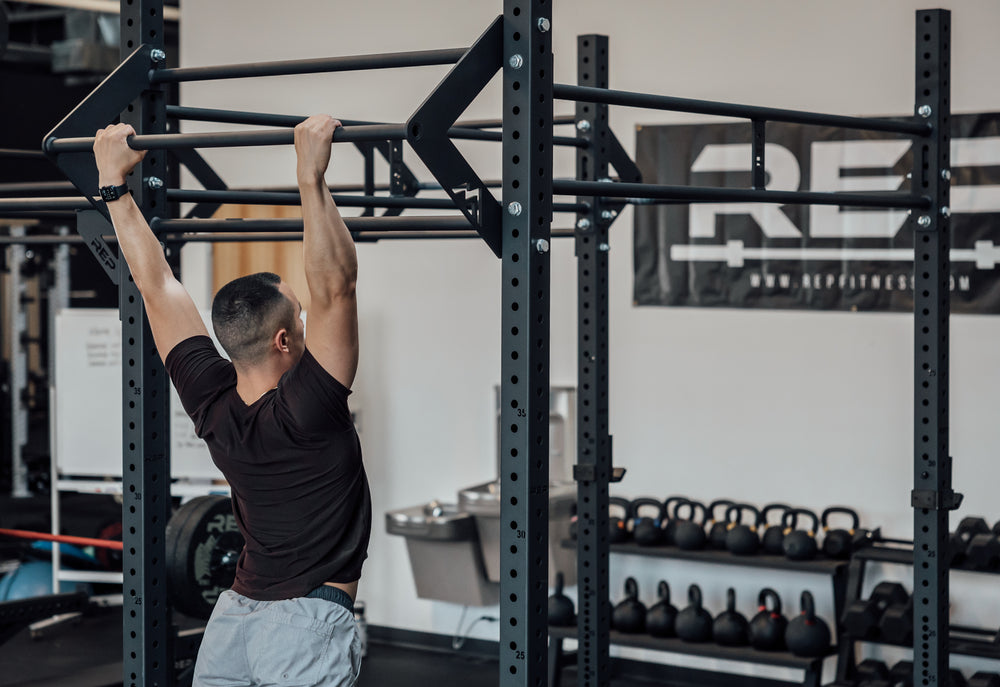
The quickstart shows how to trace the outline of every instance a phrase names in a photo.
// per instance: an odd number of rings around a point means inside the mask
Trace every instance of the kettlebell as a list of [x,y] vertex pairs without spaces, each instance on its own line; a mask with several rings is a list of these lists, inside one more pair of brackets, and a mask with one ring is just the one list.
[[563,593],[564,585],[564,574],[560,571],[556,573],[554,593],[548,599],[548,623],[552,626],[572,626],[576,624],[575,611],[573,601]]
[[[684,550],[696,550],[704,548],[707,539],[704,527],[704,520],[706,516],[706,509],[703,503],[693,500],[685,500],[677,503],[674,508],[674,516],[677,521],[675,539],[678,547]],[[688,517],[684,519],[679,519],[679,510],[685,506],[689,509]],[[698,510],[701,510],[701,522],[696,519]]]
[[630,538],[630,533],[627,528],[628,516],[630,508],[630,504],[629,500],[622,497],[609,497],[609,513],[612,508],[620,508],[622,511],[621,518],[615,515],[609,516],[609,543],[621,543],[626,541]]
[[[779,503],[773,503],[764,507],[760,512],[760,518],[758,522],[758,531],[764,530],[761,536],[761,546],[764,552],[773,555],[784,555],[783,547],[784,529],[784,514],[793,509],[790,505]],[[780,510],[783,518],[776,524],[768,524],[768,514]],[[797,515],[790,526],[794,528],[797,524]]]
[[663,542],[667,545],[675,545],[676,541],[675,537],[677,521],[673,514],[673,510],[674,504],[688,500],[686,497],[677,495],[666,498],[663,503],[661,513],[661,521],[663,524]]
[[714,619],[712,630],[713,638],[716,643],[723,646],[746,646],[749,642],[749,625],[747,619],[735,609],[736,597],[734,588],[730,587],[727,591],[727,608]]
[[[735,555],[749,555],[756,554],[760,546],[760,539],[758,535],[756,523],[760,518],[760,513],[756,507],[748,504],[736,504],[727,509],[726,516],[727,525],[726,548]],[[743,512],[749,512],[753,515],[750,525],[743,523]]]
[[[821,526],[824,533],[824,538],[822,547],[824,554],[832,558],[841,559],[849,558],[854,548],[855,535],[861,534],[859,526],[860,522],[857,512],[847,507],[834,506],[823,510],[821,517]],[[850,516],[852,521],[850,529],[830,529],[829,519],[832,514],[842,514]]]
[[815,615],[814,600],[809,591],[803,591],[800,599],[801,611],[800,615],[790,621],[785,634],[786,643],[790,651],[797,656],[806,657],[818,657],[823,655],[830,645],[831,635],[828,625],[820,618]]
[[658,601],[648,609],[646,616],[646,632],[655,637],[670,637],[675,636],[675,624],[678,611],[670,602],[670,590],[666,581],[660,580],[657,591]]
[[789,519],[791,515],[804,515],[810,517],[812,521],[810,530],[793,529],[796,525],[786,525],[785,535],[783,541],[783,549],[786,557],[791,560],[809,560],[815,557],[818,551],[818,546],[815,535],[820,525],[819,518],[814,512],[807,509],[799,508],[787,511],[783,517],[783,523],[794,522]]
[[612,627],[619,632],[632,634],[645,632],[646,607],[638,599],[638,587],[635,579],[629,576],[624,583],[626,598],[614,607],[612,615]]
[[678,613],[675,623],[675,630],[678,637],[687,642],[707,642],[711,640],[713,620],[711,616],[702,606],[702,594],[700,588],[693,583],[689,588],[688,593],[689,605]]
[[[765,651],[783,650],[785,646],[785,634],[788,624],[787,619],[783,616],[780,597],[775,590],[768,588],[763,588],[760,593],[758,599],[758,613],[750,620],[750,643],[753,648]],[[768,609],[769,600],[772,605],[772,609]]]
[[721,518],[717,517],[717,509],[724,506],[727,508],[724,515],[728,515],[728,510],[736,503],[729,499],[719,499],[710,503],[707,510],[706,516],[708,520],[707,526],[708,532],[708,542],[709,548],[720,550],[724,550],[726,547],[727,526],[726,517]]
[[[633,537],[637,544],[644,546],[652,546],[661,543],[662,532],[660,516],[662,508],[661,502],[653,498],[638,498],[631,501],[630,514],[632,522],[632,531]],[[645,506],[656,508],[656,517],[639,516],[639,509]]]

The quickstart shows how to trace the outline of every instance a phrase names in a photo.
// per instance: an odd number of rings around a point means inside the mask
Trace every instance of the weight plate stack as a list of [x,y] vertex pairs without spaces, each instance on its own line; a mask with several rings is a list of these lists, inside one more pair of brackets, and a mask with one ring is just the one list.
[[179,509],[170,520],[166,529],[167,574],[171,601],[176,610],[195,618],[208,619],[220,594],[231,586],[235,578],[236,563],[244,545],[244,540],[237,527],[230,498],[216,495],[195,497]]

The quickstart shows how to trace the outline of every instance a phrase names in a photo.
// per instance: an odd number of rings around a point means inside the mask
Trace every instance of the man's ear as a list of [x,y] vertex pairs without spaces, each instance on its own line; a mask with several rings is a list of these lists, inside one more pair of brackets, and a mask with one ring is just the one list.
[[273,344],[278,351],[284,353],[289,353],[288,338],[288,333],[286,329],[282,328],[277,331],[274,336]]

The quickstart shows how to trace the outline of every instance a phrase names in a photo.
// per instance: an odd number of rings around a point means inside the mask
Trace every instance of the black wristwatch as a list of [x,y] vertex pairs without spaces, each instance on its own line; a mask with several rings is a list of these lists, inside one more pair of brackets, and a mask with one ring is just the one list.
[[117,186],[112,185],[100,187],[99,190],[102,200],[110,202],[118,199],[131,192],[126,182],[122,184]]

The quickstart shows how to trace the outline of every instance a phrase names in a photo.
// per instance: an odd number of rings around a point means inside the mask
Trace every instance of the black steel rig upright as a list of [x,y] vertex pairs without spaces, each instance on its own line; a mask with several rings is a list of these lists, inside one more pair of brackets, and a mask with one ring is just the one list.
[[[590,211],[577,215],[576,244],[578,296],[578,428],[577,435],[578,457],[574,475],[578,483],[577,511],[578,519],[577,559],[578,563],[578,681],[580,685],[608,685],[610,678],[609,651],[610,634],[608,509],[611,468],[611,441],[608,424],[608,386],[609,364],[608,333],[608,237],[612,210],[601,208],[598,198],[579,198],[579,202],[590,202]],[[613,136],[609,128],[607,104],[576,103],[577,131],[579,136],[590,142],[590,147],[577,150],[576,179],[586,181],[608,179],[609,167],[608,149]],[[580,86],[608,88],[608,36],[584,35],[577,38],[577,79]]]
[[949,684],[949,574],[947,553],[949,544],[949,511],[958,507],[961,497],[952,490],[952,466],[949,451],[949,383],[950,251],[949,192],[950,42],[950,12],[942,9],[917,12],[915,44],[915,114],[931,123],[933,135],[915,142],[913,181],[914,191],[932,199],[930,209],[915,214],[914,251],[915,286],[914,291],[914,487],[911,500],[914,508],[914,560],[913,575],[914,615],[914,685],[936,686]]
[[[173,685],[172,626],[167,594],[165,531],[170,512],[169,405],[168,381],[153,340],[140,294],[123,258],[119,263],[120,315],[122,322],[123,442],[123,623],[124,633],[123,684],[129,687],[157,687]],[[121,53],[123,61],[143,43],[151,48],[154,60],[163,60],[163,0],[122,0],[121,5]],[[144,216],[150,218],[167,210],[165,188],[156,189],[152,178],[166,178],[166,154],[152,150],[135,169],[128,183]],[[121,122],[131,124],[138,134],[163,134],[166,130],[164,93],[152,88],[145,91],[121,113]]]
[[541,0],[504,0],[503,26],[503,171],[501,383],[501,575],[500,686],[544,687],[547,679],[548,505],[549,331],[550,230],[552,207],[552,80],[551,3]]

